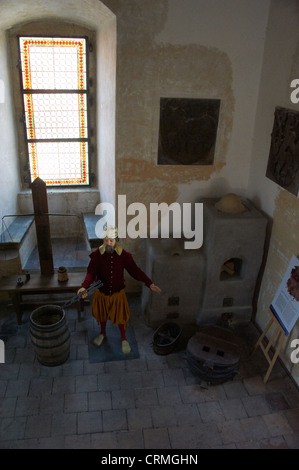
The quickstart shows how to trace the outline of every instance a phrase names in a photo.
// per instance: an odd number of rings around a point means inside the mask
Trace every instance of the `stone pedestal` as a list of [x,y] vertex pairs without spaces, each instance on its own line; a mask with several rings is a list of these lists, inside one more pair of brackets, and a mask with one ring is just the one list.
[[191,324],[196,322],[202,300],[202,290],[204,271],[204,260],[203,255],[200,250],[188,250],[184,249],[184,242],[180,239],[147,239],[147,248],[146,271],[156,285],[163,289],[160,295],[151,292],[148,288],[144,287],[142,294],[142,304],[146,322],[148,325],[155,327],[166,321],[174,321],[180,324]]

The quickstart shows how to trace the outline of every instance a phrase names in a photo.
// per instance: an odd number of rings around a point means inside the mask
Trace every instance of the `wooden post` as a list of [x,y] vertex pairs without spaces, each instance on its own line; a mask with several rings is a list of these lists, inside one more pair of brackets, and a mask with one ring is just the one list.
[[46,185],[42,179],[36,178],[31,185],[33,202],[35,217],[35,222],[39,257],[41,273],[43,275],[49,275],[54,274],[54,269],[50,231]]

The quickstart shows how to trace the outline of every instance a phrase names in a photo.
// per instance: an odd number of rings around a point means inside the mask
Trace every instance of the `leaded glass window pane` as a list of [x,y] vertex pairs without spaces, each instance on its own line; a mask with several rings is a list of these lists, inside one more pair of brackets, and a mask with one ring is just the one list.
[[26,130],[31,176],[32,181],[38,176],[44,180],[47,185],[85,185],[89,183],[88,166],[88,141],[87,98],[86,40],[82,38],[55,38],[21,37],[20,42],[21,64]]

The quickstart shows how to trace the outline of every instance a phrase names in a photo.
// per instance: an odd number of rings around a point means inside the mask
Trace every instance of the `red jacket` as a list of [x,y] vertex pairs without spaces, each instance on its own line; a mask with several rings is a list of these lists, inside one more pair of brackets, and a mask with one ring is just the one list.
[[90,254],[90,261],[87,270],[87,274],[81,286],[87,289],[95,281],[100,280],[103,282],[103,286],[99,290],[106,295],[110,295],[121,290],[125,287],[124,273],[124,269],[135,279],[144,283],[148,287],[152,284],[152,280],[137,266],[131,254],[123,249],[122,249],[120,255],[115,251],[111,253],[104,252],[102,255],[99,249],[97,249]]

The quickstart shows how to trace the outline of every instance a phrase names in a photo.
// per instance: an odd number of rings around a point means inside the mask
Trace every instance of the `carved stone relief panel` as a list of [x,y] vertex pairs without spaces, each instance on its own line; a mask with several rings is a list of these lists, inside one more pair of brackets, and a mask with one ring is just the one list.
[[271,143],[266,175],[270,179],[291,193],[297,196],[299,188],[299,112],[280,107],[276,107],[274,117],[274,122],[271,137]]
[[159,132],[158,165],[212,165],[214,162],[214,157],[220,106],[220,100],[216,99],[165,98],[160,98],[160,123]]

